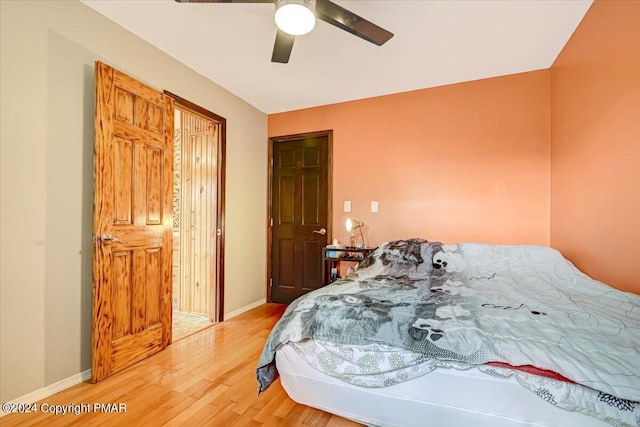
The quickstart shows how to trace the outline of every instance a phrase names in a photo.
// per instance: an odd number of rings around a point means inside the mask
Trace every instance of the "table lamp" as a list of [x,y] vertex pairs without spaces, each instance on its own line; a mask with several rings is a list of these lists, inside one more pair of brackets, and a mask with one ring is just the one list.
[[362,230],[362,227],[365,225],[364,222],[358,220],[353,218],[347,218],[346,223],[346,229],[350,232],[356,229],[359,229],[360,231],[362,242],[362,247],[366,247],[364,237]]

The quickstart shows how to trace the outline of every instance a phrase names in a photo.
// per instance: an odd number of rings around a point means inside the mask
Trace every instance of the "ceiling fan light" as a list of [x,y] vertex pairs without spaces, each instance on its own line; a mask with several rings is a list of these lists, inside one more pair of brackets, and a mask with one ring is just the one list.
[[275,21],[279,29],[288,34],[296,36],[309,33],[315,26],[316,19],[314,11],[315,7],[315,1],[305,0],[281,0],[276,4]]

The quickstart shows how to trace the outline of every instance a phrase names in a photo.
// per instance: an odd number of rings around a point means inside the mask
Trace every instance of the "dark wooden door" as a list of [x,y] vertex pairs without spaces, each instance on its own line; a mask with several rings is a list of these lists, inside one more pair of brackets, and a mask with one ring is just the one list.
[[271,242],[271,302],[288,303],[302,295],[324,285],[324,272],[322,256],[322,249],[327,243],[330,233],[330,132],[319,133],[282,138],[271,138],[272,148],[271,211],[272,219]]

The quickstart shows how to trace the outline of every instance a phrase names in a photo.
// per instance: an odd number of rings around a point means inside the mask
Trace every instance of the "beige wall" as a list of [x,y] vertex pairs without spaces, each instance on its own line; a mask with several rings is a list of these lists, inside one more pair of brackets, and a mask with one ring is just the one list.
[[92,191],[93,187],[93,63],[99,59],[159,89],[166,89],[227,118],[227,163],[225,297],[225,311],[230,312],[263,298],[265,294],[266,115],[83,5],[74,1],[0,1],[1,131],[1,186],[0,355],[0,401],[14,399],[90,368]]
[[639,1],[595,1],[551,68],[551,244],[562,252],[586,273],[597,279],[622,290],[640,293],[640,6]]

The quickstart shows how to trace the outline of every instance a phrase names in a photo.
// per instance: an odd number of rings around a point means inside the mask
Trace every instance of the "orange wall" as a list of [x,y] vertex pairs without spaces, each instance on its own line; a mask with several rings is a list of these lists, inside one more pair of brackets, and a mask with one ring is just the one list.
[[551,69],[551,244],[590,276],[620,289],[640,293],[640,1],[595,1]]
[[[333,170],[334,236],[345,242],[349,237],[343,225],[346,218],[352,216],[364,221],[367,244],[374,245],[386,240],[413,237],[419,237],[451,243],[463,241],[480,241],[505,244],[549,244],[549,159],[550,119],[549,70],[531,72],[271,115],[268,124],[269,136],[277,136],[330,129],[334,129]],[[352,200],[352,214],[343,213],[344,200]],[[379,213],[370,213],[371,200],[379,201]]]

